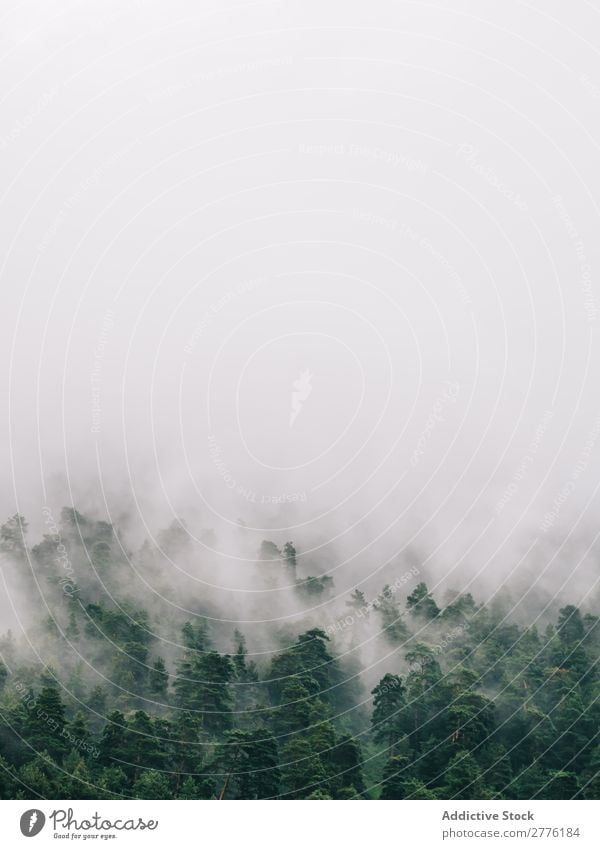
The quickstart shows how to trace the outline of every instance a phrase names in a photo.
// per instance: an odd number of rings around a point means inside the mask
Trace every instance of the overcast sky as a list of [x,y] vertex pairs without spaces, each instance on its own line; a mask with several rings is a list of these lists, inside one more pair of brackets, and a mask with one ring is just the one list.
[[262,536],[325,548],[335,537],[342,552],[361,542],[379,563],[411,542],[451,567],[463,557],[479,571],[514,556],[518,540],[581,532],[593,544],[599,516],[600,397],[598,241],[600,218],[600,10],[584,0],[519,2],[242,2],[238,1],[0,2],[0,97],[2,351],[2,513],[25,512],[37,535],[43,530],[42,507],[67,504],[153,531],[179,514],[193,527],[214,527],[224,551],[240,518]]

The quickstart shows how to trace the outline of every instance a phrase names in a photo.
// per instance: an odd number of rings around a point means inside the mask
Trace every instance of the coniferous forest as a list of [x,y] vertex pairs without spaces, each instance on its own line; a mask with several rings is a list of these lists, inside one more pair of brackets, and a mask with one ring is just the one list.
[[191,580],[188,567],[182,568],[176,585],[167,586],[168,563],[194,563],[183,523],[177,523],[135,553],[127,550],[116,528],[67,508],[55,523],[48,512],[48,532],[34,544],[29,542],[25,517],[15,515],[1,527],[2,568],[14,599],[25,598],[29,617],[17,632],[5,631],[0,643],[0,798],[148,799],[600,799],[599,674],[600,629],[598,615],[563,600],[525,621],[514,613],[510,597],[499,594],[484,604],[467,591],[430,592],[418,567],[400,568],[396,577],[370,595],[361,586],[335,602],[335,581],[327,574],[307,574],[295,543],[261,542],[250,579],[265,592],[282,587],[306,615],[295,620],[285,615],[258,628],[249,615],[249,633],[223,600],[218,610],[208,588]]

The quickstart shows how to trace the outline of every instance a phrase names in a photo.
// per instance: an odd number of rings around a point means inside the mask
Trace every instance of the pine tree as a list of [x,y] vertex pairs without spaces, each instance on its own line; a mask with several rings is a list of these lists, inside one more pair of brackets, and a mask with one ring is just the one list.
[[388,641],[394,644],[402,644],[408,639],[409,633],[398,604],[394,597],[394,593],[387,584],[374,602],[373,606],[380,616],[384,635]]
[[359,742],[348,734],[343,734],[328,751],[322,753],[321,758],[326,767],[329,778],[330,788],[335,799],[352,798],[362,795],[365,790],[365,786],[362,769],[362,754]]
[[457,752],[449,763],[445,778],[445,798],[454,799],[466,799],[481,798],[482,792],[481,771],[473,756],[467,751],[462,750]]
[[283,553],[285,561],[286,566],[291,569],[295,579],[295,572],[297,564],[297,552],[292,542],[286,542],[283,549]]
[[102,733],[99,745],[99,763],[109,767],[118,767],[125,770],[128,755],[127,730],[125,716],[119,711],[113,711],[107,717],[107,721]]
[[230,684],[234,677],[234,666],[229,656],[210,651],[199,654],[186,655],[183,662],[179,664],[174,685],[178,703],[184,709],[198,714],[201,719],[203,729],[209,733],[221,733],[230,727],[232,722],[232,698],[230,690]]
[[421,581],[407,598],[407,609],[415,616],[423,619],[426,621],[430,621],[436,618],[440,614],[440,610],[428,590],[427,585]]
[[305,799],[317,790],[328,794],[327,777],[323,764],[317,753],[313,749],[309,741],[305,739],[294,738],[284,748],[282,756],[282,775],[285,795],[292,798]]
[[151,699],[163,704],[167,701],[168,695],[167,696],[169,677],[166,671],[165,663],[162,657],[158,657],[150,670],[148,676],[148,694]]
[[141,799],[171,799],[171,789],[167,777],[161,773],[152,769],[144,771],[135,781],[133,787],[133,793],[136,798]]
[[346,603],[346,607],[347,606],[354,610],[358,610],[363,609],[367,610],[368,604],[365,594],[360,590],[357,587],[352,593],[349,600]]
[[282,557],[282,553],[276,545],[276,544],[268,540],[263,540],[259,552],[259,560],[263,561],[276,560],[280,560]]
[[65,710],[58,689],[54,686],[45,686],[38,695],[29,712],[26,727],[26,740],[35,751],[47,751],[52,758],[60,759],[68,749],[63,733],[65,722]]
[[28,528],[28,524],[24,516],[19,514],[15,514],[4,523],[0,528],[0,552],[8,555],[18,562],[24,563],[27,556],[27,550],[26,539]]
[[372,691],[374,708],[371,723],[375,742],[385,744],[392,755],[397,744],[408,730],[408,719],[406,708],[405,689],[399,676],[386,673],[379,683]]

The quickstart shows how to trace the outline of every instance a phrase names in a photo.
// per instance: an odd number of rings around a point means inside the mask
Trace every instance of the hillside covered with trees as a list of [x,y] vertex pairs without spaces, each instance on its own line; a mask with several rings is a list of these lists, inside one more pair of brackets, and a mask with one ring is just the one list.
[[28,618],[21,634],[5,632],[0,641],[0,798],[294,799],[600,799],[599,618],[565,601],[542,622],[514,621],[508,602],[480,603],[469,593],[434,596],[422,580],[386,584],[370,600],[361,587],[330,607],[320,604],[335,592],[329,575],[300,575],[301,558],[292,543],[262,542],[255,571],[266,570],[265,587],[285,580],[293,597],[312,611],[303,622],[268,626],[268,650],[250,650],[243,624],[230,622],[225,605],[220,615],[183,576],[175,588],[166,585],[165,557],[185,542],[183,527],[173,526],[158,542],[131,555],[111,524],[90,520],[69,507],[41,541],[29,547],[24,517],[14,516],[2,527],[0,539],[10,599],[26,599]]

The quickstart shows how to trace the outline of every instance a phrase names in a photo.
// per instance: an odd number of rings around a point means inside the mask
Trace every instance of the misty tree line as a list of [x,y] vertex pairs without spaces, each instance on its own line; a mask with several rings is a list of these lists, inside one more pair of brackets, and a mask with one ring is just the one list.
[[[214,624],[210,616],[176,616],[171,607],[144,609],[127,589],[129,558],[111,524],[94,521],[69,508],[62,511],[59,527],[28,549],[24,517],[14,516],[0,528],[0,544],[11,585],[26,596],[29,619],[26,639],[15,640],[9,631],[0,640],[0,798],[264,799],[269,798],[351,799],[600,798],[599,675],[600,626],[598,617],[567,603],[544,629],[513,622],[501,604],[481,605],[467,592],[439,604],[422,581],[412,588],[404,601],[386,585],[371,602],[359,588],[345,602],[353,624],[342,651],[326,632],[330,622],[281,638],[281,649],[251,658],[242,632]],[[298,577],[297,551],[290,541],[283,548],[264,540],[259,559],[284,574],[299,596],[326,597],[333,583],[329,575]],[[368,639],[373,625],[386,648],[380,681],[368,685],[352,649]],[[147,544],[130,562],[153,587],[166,574],[158,550]],[[160,550],[185,542],[185,530],[176,524],[160,538]],[[169,639],[156,639],[158,627]]]

